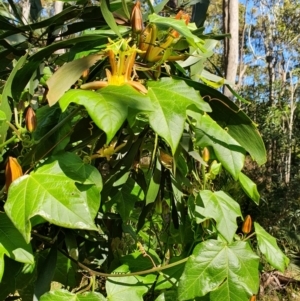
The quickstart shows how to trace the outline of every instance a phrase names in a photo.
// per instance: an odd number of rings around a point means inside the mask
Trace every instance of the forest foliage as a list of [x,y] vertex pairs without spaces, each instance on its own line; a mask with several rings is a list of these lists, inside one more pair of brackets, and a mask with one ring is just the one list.
[[267,161],[267,152],[257,126],[237,103],[246,104],[245,99],[234,91],[235,102],[220,92],[219,86],[228,83],[220,76],[204,67],[213,57],[217,41],[225,36],[209,34],[190,20],[189,13],[164,9],[166,1],[156,6],[120,1],[90,3],[86,1],[65,1],[63,11],[51,17],[26,24],[13,0],[2,5],[0,17],[1,65],[0,143],[2,176],[0,233],[0,300],[17,293],[24,300],[152,300],[214,300],[247,301],[259,291],[259,274],[265,262],[282,272],[290,262],[270,234],[242,208],[241,203],[224,186],[224,182],[232,183],[255,206],[259,205],[260,197],[257,187],[244,169],[246,159],[261,165]]

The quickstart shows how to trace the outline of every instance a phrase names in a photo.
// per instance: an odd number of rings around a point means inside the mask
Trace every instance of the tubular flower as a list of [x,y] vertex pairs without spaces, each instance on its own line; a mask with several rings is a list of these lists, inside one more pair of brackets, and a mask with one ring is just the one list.
[[120,85],[128,84],[140,92],[144,94],[148,92],[146,88],[139,82],[133,81],[131,76],[133,72],[134,63],[135,63],[136,54],[142,52],[141,50],[137,49],[135,45],[131,47],[129,45],[130,39],[127,40],[123,39],[117,42],[114,42],[109,39],[110,43],[105,50],[108,56],[111,69],[112,70],[106,69],[106,73],[107,81],[97,81],[81,85],[81,89],[99,89],[111,85],[122,86]]
[[[157,28],[155,24],[149,24],[142,33],[139,48],[145,52],[145,54],[140,54],[146,61],[151,62],[156,62],[162,59],[166,59],[172,61],[183,59],[183,56],[172,56],[168,55],[165,58],[164,55],[175,39],[179,38],[180,34],[174,29],[170,29],[167,38],[161,43],[157,43]],[[180,20],[184,20],[187,26],[188,22],[189,24],[190,19],[189,15],[184,13],[183,11],[179,11],[175,18],[175,19]]]

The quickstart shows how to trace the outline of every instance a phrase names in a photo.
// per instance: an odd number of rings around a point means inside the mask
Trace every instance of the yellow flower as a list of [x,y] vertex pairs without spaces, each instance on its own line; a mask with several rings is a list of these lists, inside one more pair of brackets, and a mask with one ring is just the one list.
[[107,81],[97,81],[81,85],[81,89],[94,89],[94,90],[111,85],[122,86],[120,85],[128,84],[143,94],[147,94],[147,90],[140,82],[134,81],[132,76],[134,64],[135,62],[136,54],[141,52],[135,45],[131,47],[129,44],[130,40],[121,39],[120,41],[114,42],[109,39],[110,45],[109,43],[105,51],[108,56],[111,70],[107,69],[106,70]]

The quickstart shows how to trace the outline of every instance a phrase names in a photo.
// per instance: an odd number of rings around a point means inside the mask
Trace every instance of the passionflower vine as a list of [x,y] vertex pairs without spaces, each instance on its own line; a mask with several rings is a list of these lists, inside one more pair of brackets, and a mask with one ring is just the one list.
[[133,69],[137,53],[143,52],[137,48],[136,45],[130,46],[129,43],[131,39],[128,39],[122,39],[116,42],[114,42],[110,39],[105,51],[108,57],[111,69],[112,70],[106,69],[106,73],[107,81],[96,81],[88,83],[81,85],[80,89],[89,89],[96,90],[105,87],[109,85],[121,86],[125,84],[128,84],[143,94],[147,94],[147,89],[140,82],[134,81]]

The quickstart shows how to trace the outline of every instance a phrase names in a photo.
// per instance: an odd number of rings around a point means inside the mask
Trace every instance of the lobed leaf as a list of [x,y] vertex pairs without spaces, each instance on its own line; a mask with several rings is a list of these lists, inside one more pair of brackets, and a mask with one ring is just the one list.
[[60,99],[59,103],[63,111],[65,111],[71,102],[84,106],[97,126],[105,132],[107,136],[107,144],[111,141],[128,116],[128,107],[129,107],[137,111],[152,111],[152,106],[148,97],[136,91],[135,89],[128,85],[118,86],[113,86],[111,85],[95,92],[82,90],[71,90],[64,94],[64,96]]
[[148,83],[149,88],[148,93],[154,108],[152,112],[149,115],[149,122],[151,126],[156,132],[159,135],[167,141],[172,149],[172,153],[174,154],[180,141],[184,129],[184,125],[186,117],[186,109],[190,106],[195,106],[201,110],[207,112],[211,110],[208,104],[204,102],[198,92],[186,85],[184,81],[180,81],[169,78],[163,78],[159,81],[155,82],[153,81]]
[[74,154],[66,153],[61,155],[51,158],[29,175],[25,175],[13,182],[9,189],[7,202],[4,207],[7,214],[14,224],[16,228],[20,231],[27,242],[30,241],[31,224],[30,219],[36,216],[39,216],[51,223],[68,228],[98,230],[94,223],[94,219],[100,206],[100,192],[102,189],[102,182],[101,177],[97,169],[89,165],[84,164],[79,157]]
[[257,293],[259,285],[259,275],[258,271],[259,257],[255,255],[249,246],[246,242],[239,241],[229,244],[215,240],[208,240],[197,245],[187,262],[182,276],[179,283],[178,294],[178,301],[188,300],[203,296],[211,292],[210,297],[210,301],[248,301],[251,296]]
[[[196,205],[195,209],[198,214],[205,217],[205,219],[209,218],[213,218],[216,222],[216,228],[229,243],[232,242],[234,236],[237,229],[237,225],[236,218],[242,216],[239,204],[223,191],[219,191],[213,192],[209,190],[201,190],[196,200]],[[204,207],[201,206],[204,205]]]

